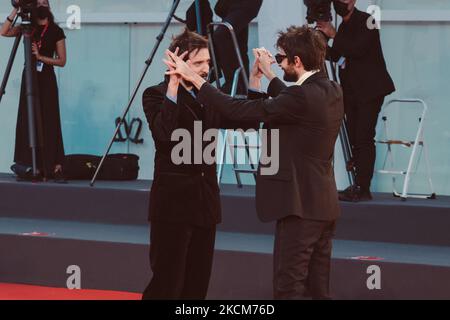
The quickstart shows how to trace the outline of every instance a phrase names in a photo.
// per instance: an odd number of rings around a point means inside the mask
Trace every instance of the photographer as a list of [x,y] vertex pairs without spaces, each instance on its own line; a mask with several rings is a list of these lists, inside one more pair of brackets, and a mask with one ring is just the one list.
[[318,29],[335,41],[329,51],[330,58],[339,65],[339,74],[344,93],[345,112],[347,117],[348,131],[354,157],[352,161],[356,172],[356,185],[348,188],[339,195],[341,201],[366,201],[372,199],[370,185],[374,170],[376,153],[374,140],[376,133],[376,126],[379,113],[384,102],[385,97],[396,90],[387,69],[381,45],[379,32],[377,28],[369,29],[368,23],[370,15],[355,8],[356,0],[337,0],[333,2],[337,14],[341,16],[343,21],[337,32],[330,22],[318,22]]
[[[62,29],[55,24],[48,0],[36,0],[36,6],[31,7],[31,22],[33,30],[33,42],[32,46],[33,62],[36,66],[34,81],[35,89],[37,93],[35,109],[41,113],[35,119],[41,119],[42,134],[38,136],[38,144],[37,155],[40,178],[45,180],[54,178],[56,182],[64,182],[62,167],[65,158],[61,126],[57,82],[53,66],[64,67],[66,63],[66,54],[65,35]],[[17,165],[30,167],[32,163],[32,157],[29,140],[28,116],[25,74],[24,70],[22,77],[21,90],[16,131],[16,140],[14,161]],[[2,26],[0,32],[3,37],[14,37],[22,33],[21,26],[11,26],[18,12],[18,6],[22,5],[21,1],[15,0],[15,7]],[[32,2],[28,1],[27,6]]]
[[[215,13],[225,22],[229,23],[233,26],[247,75],[249,72],[248,44],[249,38],[249,23],[258,16],[262,4],[262,0],[219,0],[214,9]],[[239,66],[239,63],[234,49],[232,40],[227,28],[220,26],[214,32],[213,37],[218,63],[224,74],[225,82],[222,88],[222,91],[229,94],[232,88],[234,73]],[[206,26],[212,19],[212,13],[209,4],[207,0],[200,1],[203,27],[206,31]],[[196,29],[196,18],[194,5],[192,5],[187,15],[187,20],[188,28],[192,31]],[[246,95],[247,93],[241,79],[240,79],[237,93]]]
[[[224,22],[229,22],[233,27],[235,31],[241,54],[247,74],[249,73],[248,43],[249,37],[249,25],[253,19],[257,17],[262,4],[262,0],[222,0],[217,3],[215,10],[216,14],[223,19]],[[216,45],[219,64],[224,72],[225,82],[222,90],[227,93],[231,92],[234,74],[239,65],[235,52],[233,48],[233,43],[227,29],[221,26],[214,32],[214,42]],[[238,94],[247,94],[241,80],[239,81]]]

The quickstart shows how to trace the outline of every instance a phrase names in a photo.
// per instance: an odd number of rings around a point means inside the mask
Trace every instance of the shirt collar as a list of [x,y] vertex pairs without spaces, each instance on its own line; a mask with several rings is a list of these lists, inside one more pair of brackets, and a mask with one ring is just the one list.
[[300,86],[309,78],[315,74],[319,72],[319,70],[314,70],[312,71],[308,71],[304,73],[296,83],[295,85]]
[[190,89],[188,89],[185,85],[181,83],[182,84],[180,84],[183,89],[188,93],[195,98],[196,98],[197,92],[198,91],[194,88],[196,87],[194,87]]

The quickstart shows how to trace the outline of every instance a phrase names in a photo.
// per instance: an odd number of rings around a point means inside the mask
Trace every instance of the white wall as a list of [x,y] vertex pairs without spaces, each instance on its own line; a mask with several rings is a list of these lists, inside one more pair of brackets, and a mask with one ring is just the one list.
[[[114,128],[114,118],[120,115],[138,78],[173,1],[169,0],[132,0],[128,1],[108,0],[52,0],[51,5],[59,19],[65,19],[67,5],[80,4],[85,22],[80,30],[66,30],[69,61],[66,68],[57,70],[60,91],[61,109],[63,120],[63,131],[67,153],[102,153]],[[448,123],[450,119],[448,80],[450,71],[450,0],[398,0],[394,1],[372,0],[358,0],[358,7],[364,11],[370,3],[381,5],[383,19],[381,33],[382,42],[388,67],[397,87],[397,91],[392,97],[417,97],[425,99],[430,104],[430,113],[425,128],[433,170],[432,174],[438,194],[450,194],[450,132]],[[251,26],[250,47],[262,46],[274,51],[277,31],[293,24],[304,24],[306,12],[301,0],[265,0],[258,21]],[[7,172],[12,161],[14,146],[14,135],[23,58],[23,52],[20,47],[5,98],[0,105],[0,171]],[[172,35],[180,31],[181,25],[174,23],[169,29],[129,116],[143,118],[140,96],[143,88],[161,82],[164,67],[160,61]],[[113,152],[137,152],[141,157],[141,178],[152,178],[154,149],[149,132],[145,130],[145,144],[140,146],[128,144],[115,145]],[[13,39],[0,38],[0,76],[4,71]],[[346,180],[339,146],[337,152],[336,174],[339,186],[344,188]],[[397,115],[393,124],[399,130],[414,131],[415,123]],[[374,180],[374,191],[390,191],[389,178],[377,175]],[[420,167],[414,188],[424,192],[423,171]],[[0,5],[0,18],[5,17],[10,9],[9,1],[2,1]],[[185,0],[181,4],[177,14],[183,16],[191,1]],[[230,168],[226,168],[224,182],[234,182]],[[380,167],[384,152],[383,148],[379,148],[377,166]],[[399,153],[399,160],[405,160],[405,156]],[[127,24],[123,22],[139,22],[136,24]]]

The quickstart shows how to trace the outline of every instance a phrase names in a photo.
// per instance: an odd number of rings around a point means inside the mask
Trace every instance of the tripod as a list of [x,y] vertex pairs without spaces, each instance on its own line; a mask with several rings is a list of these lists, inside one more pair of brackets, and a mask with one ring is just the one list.
[[146,61],[144,70],[134,90],[130,100],[121,117],[117,124],[117,126],[105,153],[102,158],[98,166],[93,178],[90,183],[90,186],[93,187],[96,181],[98,175],[103,165],[106,158],[109,153],[116,138],[120,130],[120,128],[123,124],[128,113],[135,99],[141,85],[145,77],[148,70],[152,63],[158,49],[161,43],[178,7],[181,0],[174,0],[174,2],[164,25],[161,32],[157,37],[157,41],[149,57]]
[[[349,137],[346,117],[344,114],[344,118],[339,132],[339,139],[341,143],[342,151],[346,167],[347,176],[350,186],[354,186],[356,182],[356,175],[355,168],[353,162],[353,156],[351,143]],[[337,72],[334,63],[330,58],[330,63],[331,69],[332,79],[330,79],[329,72],[326,62],[326,60],[324,64],[324,69],[329,79],[334,81],[337,83],[339,83],[337,76]],[[334,23],[335,21],[335,28],[337,28],[337,14],[335,14]],[[324,33],[324,35],[328,40],[328,38]]]
[[[346,166],[347,177],[350,185],[351,186],[355,185],[356,181],[356,175],[354,166],[352,162],[353,158],[352,148],[348,133],[346,116],[344,114],[344,118],[339,133],[339,137]],[[332,71],[333,81],[339,83],[337,77],[335,68],[332,62],[330,60],[331,69]],[[327,66],[325,62],[325,70],[328,76]]]
[[[36,83],[35,79],[37,78],[36,71],[36,64],[32,52],[32,43],[33,31],[31,23],[31,12],[25,12],[20,10],[14,22],[11,27],[14,26],[19,16],[21,17],[21,32],[16,37],[2,82],[0,89],[0,102],[6,92],[6,88],[11,72],[20,42],[23,35],[23,39],[25,58],[25,84],[27,101],[28,121],[29,141],[32,157],[32,175],[33,181],[37,179],[39,174],[37,166],[37,154],[38,142],[41,153],[42,160],[44,160],[43,136],[40,105],[39,101],[37,98]],[[43,169],[44,177],[48,176],[44,164]],[[39,136],[39,143],[36,135],[37,133]]]

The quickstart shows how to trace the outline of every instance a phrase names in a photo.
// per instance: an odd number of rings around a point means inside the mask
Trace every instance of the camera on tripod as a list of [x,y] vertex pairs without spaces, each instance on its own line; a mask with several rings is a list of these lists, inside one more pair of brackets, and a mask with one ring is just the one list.
[[[16,39],[13,46],[3,79],[0,86],[0,103],[3,96],[6,92],[6,87],[21,40],[23,38],[25,61],[25,87],[27,99],[28,121],[29,143],[30,143],[32,162],[32,168],[17,166],[13,166],[12,170],[20,176],[27,178],[34,178],[38,177],[38,171],[37,164],[38,158],[37,151],[38,145],[37,134],[42,135],[42,128],[41,123],[35,115],[39,113],[40,104],[36,103],[37,93],[34,80],[36,71],[36,62],[33,57],[32,48],[33,37],[32,14],[38,6],[37,0],[11,0],[13,8],[19,9],[18,14],[21,20],[20,32],[16,35]],[[12,23],[13,27],[16,22],[16,20]]]
[[18,9],[19,8],[25,13],[31,13],[31,11],[37,7],[37,0],[11,0],[12,6]]

